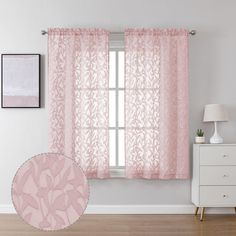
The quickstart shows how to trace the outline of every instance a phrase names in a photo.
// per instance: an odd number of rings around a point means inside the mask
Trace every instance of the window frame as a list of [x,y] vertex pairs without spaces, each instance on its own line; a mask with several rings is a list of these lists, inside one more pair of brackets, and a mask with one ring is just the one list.
[[119,99],[120,91],[124,91],[125,89],[126,88],[119,87],[119,52],[124,52],[124,34],[122,33],[111,33],[110,37],[109,46],[109,54],[110,56],[110,52],[115,52],[115,61],[116,65],[115,74],[115,87],[110,87],[110,84],[109,87],[109,92],[114,90],[115,94],[115,126],[110,126],[110,123],[109,126],[109,131],[111,130],[115,130],[115,161],[116,165],[114,166],[110,166],[111,177],[124,177],[125,165],[123,166],[119,166],[119,131],[121,130],[125,130],[125,126],[119,126]]

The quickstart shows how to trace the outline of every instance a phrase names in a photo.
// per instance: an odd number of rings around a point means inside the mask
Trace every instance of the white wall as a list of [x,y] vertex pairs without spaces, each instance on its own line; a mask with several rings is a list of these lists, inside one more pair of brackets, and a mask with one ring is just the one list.
[[[101,27],[115,31],[120,31],[128,27],[181,27],[197,30],[197,35],[190,38],[190,141],[192,142],[196,128],[202,127],[206,129],[208,138],[211,130],[210,125],[201,124],[204,103],[226,103],[230,109],[231,121],[221,125],[221,132],[227,142],[235,142],[236,136],[236,57],[236,1],[232,0],[132,0],[20,0],[0,0],[0,53],[39,53],[43,55],[42,68],[43,101],[44,107],[40,109],[0,109],[0,204],[11,204],[10,189],[13,176],[19,166],[26,160],[33,155],[47,151],[48,106],[47,99],[47,79],[46,72],[47,36],[41,36],[41,30],[51,27]],[[90,180],[91,188],[90,204],[190,204],[190,181],[159,181],[111,179],[112,180]]]

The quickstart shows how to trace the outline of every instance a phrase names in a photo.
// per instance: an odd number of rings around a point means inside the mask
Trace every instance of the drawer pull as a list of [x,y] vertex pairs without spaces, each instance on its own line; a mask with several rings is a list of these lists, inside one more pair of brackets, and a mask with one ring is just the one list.
[[228,198],[228,195],[227,194],[223,194],[223,198]]
[[225,153],[222,157],[224,158],[228,158],[230,156],[226,154]]
[[225,174],[224,173],[223,178],[229,177],[229,175]]

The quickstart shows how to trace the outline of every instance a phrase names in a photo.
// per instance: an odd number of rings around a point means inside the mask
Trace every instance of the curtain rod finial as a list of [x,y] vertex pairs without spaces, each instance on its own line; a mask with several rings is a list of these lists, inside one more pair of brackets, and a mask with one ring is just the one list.
[[47,31],[45,30],[41,30],[41,34],[44,35],[48,34],[47,33]]
[[196,35],[196,30],[191,30],[189,33],[192,35]]

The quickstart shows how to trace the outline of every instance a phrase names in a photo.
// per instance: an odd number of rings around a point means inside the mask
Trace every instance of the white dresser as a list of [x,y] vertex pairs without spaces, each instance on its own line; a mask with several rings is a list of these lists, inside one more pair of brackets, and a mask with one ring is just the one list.
[[192,202],[195,204],[196,208],[195,214],[197,215],[199,208],[201,209],[201,213],[200,220],[203,220],[205,207],[236,207],[236,144],[193,144],[193,165],[192,188]]

